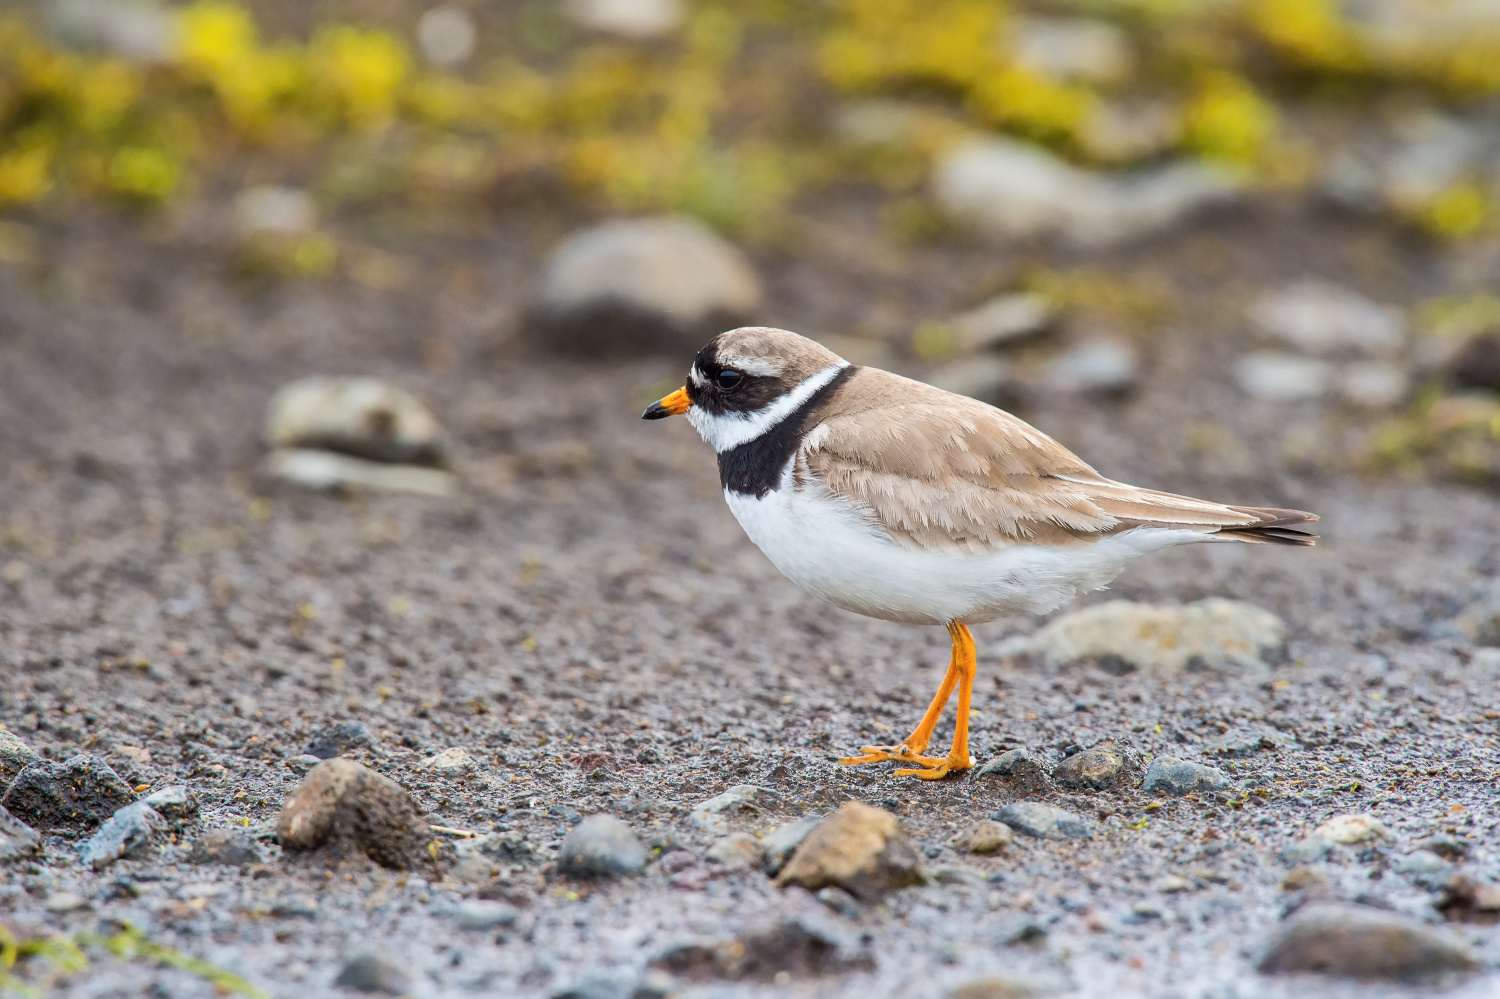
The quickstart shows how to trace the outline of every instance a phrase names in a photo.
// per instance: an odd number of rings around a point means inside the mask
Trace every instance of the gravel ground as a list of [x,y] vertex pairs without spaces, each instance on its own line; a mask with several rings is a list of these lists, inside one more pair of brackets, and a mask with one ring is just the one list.
[[[1452,996],[1500,995],[1500,938],[1492,925],[1441,922],[1434,893],[1393,868],[1416,840],[1445,831],[1470,842],[1469,865],[1491,877],[1500,858],[1495,806],[1500,660],[1431,634],[1500,571],[1494,495],[1451,485],[1360,479],[1347,469],[1371,418],[1330,408],[1249,405],[1226,382],[1247,290],[1315,270],[1403,303],[1441,284],[1445,260],[1384,232],[1266,203],[1086,264],[1152,273],[1168,284],[1174,311],[1135,338],[1149,360],[1141,389],[1121,402],[1034,401],[1023,413],[1111,476],[1176,491],[1322,512],[1324,541],[1316,550],[1212,547],[1166,553],[1131,570],[1110,594],[1163,603],[1228,596],[1276,611],[1292,631],[1286,660],[1252,673],[1158,676],[1000,660],[994,647],[1038,622],[1016,619],[975,628],[981,661],[973,739],[979,759],[1021,747],[1050,768],[1071,747],[1113,738],[1137,754],[1199,759],[1208,740],[1257,725],[1280,732],[1279,746],[1224,764],[1242,790],[1153,799],[1137,788],[1044,794],[1094,825],[1089,841],[1018,840],[993,857],[955,850],[954,834],[1021,796],[1001,780],[966,776],[931,784],[831,762],[838,753],[899,737],[916,722],[947,662],[945,633],[866,620],[821,605],[786,583],[744,537],[720,499],[712,455],[684,422],[640,423],[640,408],[682,374],[687,358],[619,363],[527,358],[511,338],[550,231],[522,217],[477,234],[457,226],[402,237],[407,287],[383,292],[340,283],[241,288],[185,221],[137,232],[106,219],[81,220],[47,233],[42,267],[0,273],[0,723],[48,758],[95,754],[137,786],[188,785],[202,810],[155,855],[89,872],[67,836],[46,835],[44,860],[3,870],[0,921],[35,932],[88,930],[115,919],[282,996],[325,995],[351,955],[378,951],[406,970],[411,995],[588,995],[631,995],[652,957],[679,940],[757,940],[753,928],[796,917],[825,921],[857,957],[849,971],[681,984],[683,995],[938,996],[996,974],[1012,984],[966,995],[1355,996],[1431,994],[1423,987],[1260,976],[1253,968],[1297,894],[1277,853],[1337,813],[1371,813],[1390,827],[1392,841],[1338,848],[1313,866],[1323,894],[1407,912],[1469,942],[1483,968],[1453,985]],[[263,862],[241,868],[187,863],[189,844],[214,827],[270,832],[314,733],[340,720],[363,723],[374,742],[349,754],[404,784],[438,827],[508,834],[524,845],[483,893],[520,909],[511,927],[459,930],[454,909],[480,886],[261,845]],[[306,373],[383,375],[426,398],[449,430],[463,491],[449,500],[298,492],[258,474],[260,413],[276,386]],[[975,246],[897,247],[880,241],[860,205],[834,203],[810,223],[800,252],[759,256],[773,304],[762,320],[807,332],[887,329],[969,304],[976,290],[1025,262]],[[753,833],[854,798],[895,812],[924,856],[932,881],[869,904],[777,887],[759,870],[724,870],[700,859],[716,836],[691,822],[692,805],[741,783],[775,791],[731,825]],[[559,877],[551,863],[576,818],[601,810],[624,817],[654,852],[694,851],[695,865],[595,883]],[[57,996],[210,996],[215,987],[191,972],[105,956],[52,984]],[[451,778],[421,764],[450,746],[466,749],[474,766]]]

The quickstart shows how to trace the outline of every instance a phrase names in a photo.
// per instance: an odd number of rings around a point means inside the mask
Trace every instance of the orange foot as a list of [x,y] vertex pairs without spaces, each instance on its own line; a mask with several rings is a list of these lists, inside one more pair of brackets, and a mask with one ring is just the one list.
[[861,746],[861,755],[838,759],[839,764],[849,766],[892,761],[918,763],[924,766],[934,766],[944,761],[940,759],[920,755],[904,744],[885,746]]
[[922,763],[924,768],[915,768],[899,769],[893,772],[897,776],[911,776],[926,780],[937,780],[946,777],[950,772],[969,769],[976,765],[972,757],[956,757],[950,756],[946,758],[910,757],[910,761]]

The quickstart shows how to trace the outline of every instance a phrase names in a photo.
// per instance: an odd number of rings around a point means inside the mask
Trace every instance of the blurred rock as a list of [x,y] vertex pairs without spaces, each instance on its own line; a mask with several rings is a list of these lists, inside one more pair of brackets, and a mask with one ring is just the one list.
[[138,801],[119,809],[79,848],[80,861],[97,873],[123,857],[142,858],[148,855],[158,834],[167,828],[167,821],[144,801]]
[[164,819],[178,828],[198,817],[199,811],[198,799],[186,785],[172,785],[155,791],[142,800],[150,806]]
[[1411,394],[1411,377],[1405,369],[1393,363],[1380,361],[1364,361],[1347,364],[1335,374],[1333,384],[1338,395],[1348,403],[1371,409],[1391,409],[1403,404]]
[[374,748],[375,739],[366,726],[357,722],[340,722],[323,727],[313,734],[304,752],[321,760],[331,759],[356,748]]
[[150,0],[53,0],[45,7],[45,18],[52,35],[61,43],[73,48],[98,50],[139,63],[155,63],[169,60],[177,50],[179,33],[172,11]]
[[1400,310],[1381,305],[1350,289],[1318,280],[1303,280],[1280,289],[1264,292],[1249,309],[1249,321],[1258,332],[1304,354],[1331,355],[1350,353],[1368,356],[1387,356],[1400,351],[1406,344],[1405,320]]
[[467,772],[474,767],[474,760],[464,749],[457,747],[451,747],[431,757],[424,759],[419,765],[421,769],[430,770],[442,775],[450,776]]
[[103,762],[84,755],[78,755],[61,762],[37,761],[28,765],[15,777],[0,804],[22,821],[44,833],[59,829],[82,833],[92,832],[116,812],[134,801],[131,789]]
[[366,953],[354,957],[347,961],[333,982],[334,986],[368,994],[395,996],[410,993],[412,986],[411,978],[398,965],[378,954]]
[[742,817],[753,817],[759,815],[762,806],[781,797],[775,790],[746,784],[733,786],[725,791],[692,807],[689,814],[689,821],[698,828],[721,835],[729,831],[731,820]]
[[573,356],[599,357],[696,350],[715,333],[736,326],[759,306],[762,292],[752,267],[737,248],[695,220],[673,217],[613,220],[571,235],[556,249],[546,266],[540,300],[532,310],[526,330],[536,344],[544,349]]
[[1137,381],[1139,364],[1136,352],[1129,344],[1111,340],[1095,340],[1073,346],[1056,357],[1047,365],[1042,377],[1042,386],[1049,391],[1058,393],[1110,395],[1124,393],[1133,387]]
[[1365,906],[1318,903],[1301,908],[1274,936],[1257,967],[1264,974],[1313,973],[1339,977],[1413,982],[1427,980],[1448,973],[1472,971],[1476,966],[1475,958],[1461,941],[1422,925],[1405,916]]
[[687,13],[682,0],[567,0],[565,9],[572,20],[581,27],[591,30],[637,40],[658,38],[673,33],[683,22]]
[[1056,233],[1082,246],[1102,246],[1117,243],[1169,227],[1200,207],[1225,200],[1234,194],[1234,186],[1212,170],[1197,163],[1179,163],[1118,179],[1081,170],[1034,146],[1016,140],[993,138],[960,145],[939,160],[934,177],[934,194],[940,206],[954,218],[1001,237],[1018,238]]
[[1088,824],[1076,814],[1054,806],[1034,801],[1020,801],[1005,806],[991,817],[1015,830],[1036,838],[1053,840],[1090,838],[1092,834]]
[[500,901],[480,899],[472,899],[461,902],[454,910],[455,921],[462,929],[469,930],[483,931],[514,925],[519,915],[518,910],[513,906]]
[[953,840],[953,846],[957,849],[981,855],[995,854],[1014,843],[1014,835],[1009,826],[992,819],[982,819],[974,822],[963,829]]
[[843,888],[861,900],[874,901],[889,892],[921,882],[919,853],[891,813],[857,802],[846,802],[835,813],[821,821],[803,841],[776,879],[779,886],[798,885],[813,891],[828,886]]
[[1417,849],[1408,854],[1399,861],[1394,868],[1397,873],[1409,875],[1418,883],[1430,887],[1437,887],[1445,883],[1453,870],[1453,865],[1434,852],[1424,849]]
[[559,873],[580,878],[608,878],[636,874],[644,869],[648,857],[646,848],[624,822],[608,814],[596,814],[586,818],[571,830],[564,839],[559,850],[557,863]]
[[1462,860],[1469,852],[1470,846],[1466,841],[1445,833],[1438,833],[1427,837],[1412,844],[1413,850],[1426,850],[1451,861]]
[[428,63],[443,68],[455,67],[466,61],[473,52],[478,37],[471,15],[460,7],[443,5],[430,8],[421,15],[417,27],[417,37],[420,50]]
[[1094,159],[1108,163],[1128,163],[1164,154],[1180,141],[1182,130],[1182,119],[1178,109],[1167,101],[1140,100],[1098,101],[1087,114],[1079,128],[1078,139],[1085,152]]
[[1364,814],[1344,814],[1332,817],[1315,828],[1313,835],[1321,836],[1336,844],[1349,845],[1392,838],[1390,831],[1378,818]]
[[1470,337],[1444,366],[1444,373],[1461,387],[1500,391],[1500,332],[1487,332]]
[[0,863],[32,857],[40,854],[41,850],[40,836],[32,829],[13,815],[5,807],[0,807]]
[[1435,906],[1449,921],[1490,925],[1500,922],[1500,885],[1477,880],[1468,874],[1460,872],[1452,875],[1443,886],[1443,894]]
[[1192,761],[1163,756],[1153,760],[1142,783],[1142,790],[1148,794],[1161,792],[1180,797],[1194,792],[1220,790],[1230,787],[1232,783],[1228,775],[1214,767]]
[[714,980],[780,982],[789,977],[799,980],[873,969],[874,961],[844,932],[825,918],[804,914],[751,926],[728,940],[709,942],[690,941],[670,946],[650,961],[652,967],[689,981],[705,982]]
[[821,816],[806,816],[781,825],[766,834],[761,841],[764,853],[763,870],[771,877],[777,875],[798,847],[821,821]]
[[1120,28],[1104,21],[1080,18],[1021,17],[1015,20],[1011,29],[1012,57],[1018,65],[1045,77],[1081,80],[1096,83],[1118,82],[1130,74],[1135,63],[1128,35]]
[[1107,671],[1122,674],[1136,668],[1148,672],[1174,672],[1189,668],[1241,669],[1262,666],[1282,653],[1286,640],[1286,626],[1272,613],[1250,604],[1216,597],[1181,606],[1155,605],[1116,600],[1061,615],[1030,636],[1019,636],[1003,643],[999,650],[1002,656],[1035,655],[1054,665],[1093,660]]
[[731,870],[760,867],[764,860],[765,852],[759,840],[747,833],[736,832],[720,838],[711,845],[705,855],[705,859]]
[[1126,771],[1131,762],[1124,749],[1112,740],[1108,740],[1092,747],[1067,757],[1054,768],[1051,775],[1054,782],[1064,788],[1103,790],[1129,779]]
[[200,865],[210,864],[234,867],[244,867],[261,862],[264,858],[259,847],[243,829],[221,828],[207,832],[194,842],[187,856],[188,862]]
[[0,794],[28,764],[41,761],[41,757],[32,750],[29,746],[7,729],[0,728]]
[[281,845],[288,852],[326,851],[333,855],[363,855],[385,867],[404,871],[431,863],[428,847],[433,837],[415,801],[398,783],[353,761],[336,757],[313,768],[283,805],[276,825]]
[[1012,749],[985,763],[975,771],[974,779],[987,778],[997,778],[1020,794],[1035,794],[1042,793],[1049,789],[1049,783],[1043,767],[1023,749]]
[[1263,749],[1267,750],[1281,748],[1284,742],[1283,736],[1273,730],[1261,728],[1245,728],[1231,730],[1218,738],[1211,740],[1202,749],[1203,755],[1216,756],[1226,758],[1246,758]]
[[309,377],[282,386],[269,403],[263,433],[264,444],[273,449],[314,449],[334,452],[379,462],[437,465],[443,460],[442,430],[432,412],[412,394],[378,379],[355,377]]
[[266,474],[302,487],[319,490],[340,489],[367,490],[445,497],[453,494],[457,488],[457,479],[452,473],[439,469],[413,465],[385,464],[323,450],[287,448],[272,451],[263,463]]
[[1046,331],[1057,317],[1057,309],[1046,296],[1034,293],[1012,293],[996,297],[971,310],[952,317],[949,322],[955,341],[954,347],[964,353],[1007,344]]
[[925,380],[934,387],[1002,407],[1011,404],[1018,395],[1021,387],[1013,366],[1003,358],[978,355],[957,360],[931,371]]
[[454,845],[455,861],[448,874],[451,879],[462,883],[487,884],[506,868],[516,866],[530,866],[536,863],[537,858],[531,844],[511,834],[491,833],[486,836],[461,840]]
[[1295,402],[1319,399],[1326,395],[1334,375],[1334,365],[1323,360],[1276,352],[1264,351],[1243,356],[1235,364],[1232,377],[1236,385],[1246,394],[1258,399],[1273,402]]
[[946,993],[946,999],[1040,999],[1057,991],[1028,979],[1007,975],[990,975],[965,982],[954,987]]
[[1276,858],[1283,863],[1292,864],[1306,864],[1320,859],[1328,854],[1335,845],[1332,840],[1314,833],[1292,843],[1280,850]]
[[303,235],[313,230],[317,223],[317,209],[311,197],[304,189],[279,186],[253,186],[243,190],[237,195],[234,205],[234,222],[237,233],[243,238],[266,236],[281,237]]

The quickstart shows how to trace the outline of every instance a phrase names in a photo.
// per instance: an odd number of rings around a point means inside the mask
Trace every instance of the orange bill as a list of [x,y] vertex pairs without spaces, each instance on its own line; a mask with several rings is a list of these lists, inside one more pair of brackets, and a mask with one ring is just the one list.
[[649,420],[661,419],[669,416],[681,414],[687,411],[691,404],[685,387],[684,387],[657,401],[644,411],[642,418]]

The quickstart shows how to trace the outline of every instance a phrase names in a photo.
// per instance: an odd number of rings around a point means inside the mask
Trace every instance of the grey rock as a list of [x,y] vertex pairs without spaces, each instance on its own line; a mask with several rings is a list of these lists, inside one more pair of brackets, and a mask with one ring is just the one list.
[[1202,750],[1204,755],[1225,758],[1247,758],[1264,749],[1269,750],[1282,748],[1284,740],[1280,735],[1272,730],[1260,728],[1239,728],[1232,729],[1221,736],[1208,742]]
[[687,10],[682,0],[567,0],[564,8],[570,18],[579,26],[589,30],[633,40],[644,40],[658,38],[671,34],[680,27],[686,18]]
[[1251,305],[1249,316],[1252,326],[1263,335],[1303,354],[1318,355],[1357,354],[1367,356],[1387,356],[1400,351],[1406,342],[1405,321],[1400,310],[1380,305],[1351,289],[1317,280],[1303,280],[1283,288],[1265,292]]
[[242,239],[252,240],[261,237],[295,237],[311,232],[318,224],[317,208],[310,194],[302,188],[273,185],[254,185],[244,189],[235,197],[233,221],[237,235]]
[[571,235],[558,247],[546,265],[541,296],[527,323],[527,333],[538,346],[557,353],[581,352],[596,357],[697,349],[710,335],[737,325],[760,305],[762,290],[753,269],[737,248],[696,221],[676,216],[614,220]]
[[356,748],[373,748],[376,744],[376,740],[367,727],[362,723],[346,721],[329,725],[317,731],[311,738],[304,753],[322,760],[331,759]]
[[423,56],[428,63],[443,68],[451,68],[462,64],[472,54],[478,35],[471,15],[462,8],[444,5],[431,8],[424,12],[417,25],[417,40]]
[[1444,373],[1459,386],[1490,391],[1500,390],[1500,332],[1482,332],[1467,338],[1463,343],[1443,365]]
[[142,800],[163,818],[178,827],[195,819],[199,813],[199,801],[186,785],[172,785],[155,791]]
[[463,929],[483,931],[499,927],[508,927],[515,923],[519,914],[517,908],[502,901],[481,899],[471,899],[460,902],[454,911],[455,922]]
[[347,961],[333,982],[334,986],[369,994],[376,994],[394,996],[408,993],[411,988],[411,979],[397,964],[375,953],[366,953],[355,956]]
[[168,822],[144,801],[138,801],[119,809],[79,848],[80,861],[97,873],[123,857],[140,858],[148,854],[159,833],[167,828]]
[[285,767],[299,774],[305,774],[322,762],[322,758],[309,754],[301,754],[286,760]]
[[1078,815],[1057,807],[1034,801],[1020,801],[1005,806],[991,817],[1017,831],[1036,838],[1057,840],[1091,838],[1092,834],[1088,824]]
[[764,852],[763,870],[771,877],[777,875],[798,847],[821,821],[822,816],[805,816],[790,822],[780,825],[765,835],[761,841]]
[[1335,391],[1345,401],[1353,405],[1371,409],[1389,409],[1403,404],[1412,392],[1412,377],[1405,368],[1387,361],[1358,361],[1346,365],[1335,373],[1333,384]]
[[1398,914],[1364,906],[1315,903],[1302,908],[1277,931],[1257,967],[1264,974],[1312,973],[1360,979],[1417,982],[1472,970],[1478,965],[1464,942]]
[[705,859],[729,869],[743,869],[762,866],[764,859],[764,850],[759,840],[747,833],[735,832],[716,840],[705,853]]
[[783,972],[796,980],[873,969],[874,961],[843,930],[825,918],[804,914],[790,918],[755,924],[728,940],[708,942],[693,941],[670,946],[651,961],[652,967],[689,981],[703,982],[716,980],[773,982]]
[[1101,790],[1115,786],[1128,778],[1128,770],[1132,762],[1124,749],[1111,739],[1065,758],[1054,768],[1051,775],[1054,782],[1065,788]]
[[1133,346],[1116,340],[1094,340],[1078,344],[1061,353],[1048,364],[1042,375],[1042,385],[1047,391],[1064,394],[1115,395],[1127,392],[1137,383],[1139,370],[1139,358]]
[[1192,761],[1170,757],[1157,757],[1151,764],[1144,779],[1142,787],[1147,794],[1161,792],[1176,796],[1182,796],[1193,792],[1223,790],[1231,786],[1232,782],[1228,775],[1214,767]]
[[1414,850],[1426,850],[1452,861],[1457,861],[1468,855],[1470,848],[1469,843],[1457,837],[1444,833],[1438,833],[1424,838],[1411,845]]
[[60,829],[76,832],[91,832],[134,799],[131,789],[107,764],[87,756],[79,755],[62,762],[37,761],[28,765],[15,777],[0,804],[24,822],[41,831]]
[[943,365],[929,372],[925,379],[928,384],[945,391],[975,399],[994,405],[1009,404],[1020,393],[1021,383],[1012,364],[1003,358],[979,355],[962,358]]
[[1087,18],[1062,18],[1029,16],[1017,18],[1011,30],[1012,58],[1021,66],[1044,77],[1056,79],[1070,79],[1105,84],[1121,81],[1131,73],[1135,62],[1129,37],[1120,27],[1104,21]]
[[648,969],[634,986],[629,999],[668,999],[679,991],[679,985],[675,978],[665,971],[658,969]]
[[946,999],[1036,999],[1051,994],[1056,990],[1028,979],[1005,974],[989,975],[964,982],[946,992]]
[[53,0],[45,7],[46,21],[53,37],[69,47],[107,52],[133,62],[149,64],[167,61],[176,54],[178,46],[178,28],[168,7],[145,0]]
[[627,999],[631,996],[632,986],[621,979],[599,976],[591,976],[568,985],[549,994],[549,999]]
[[40,836],[32,829],[4,808],[0,806],[0,863],[36,856],[41,852]]
[[41,757],[9,730],[0,727],[0,794],[27,765],[41,761]]
[[428,848],[433,836],[413,798],[396,781],[345,758],[334,758],[314,767],[283,804],[276,823],[281,848],[290,852],[324,851],[336,858],[362,855],[390,869],[409,870],[432,863]]
[[1048,298],[1036,293],[1011,293],[994,298],[968,311],[952,317],[949,322],[958,349],[966,352],[986,349],[1010,343],[1045,331],[1056,318],[1057,310]]
[[1336,371],[1333,364],[1325,360],[1272,351],[1260,351],[1243,356],[1235,364],[1232,376],[1235,383],[1243,392],[1253,398],[1276,403],[1300,402],[1320,399],[1327,395]]
[[1313,835],[1322,837],[1335,844],[1350,845],[1393,838],[1388,828],[1378,819],[1373,816],[1364,814],[1341,814],[1330,818],[1314,829]]
[[1278,854],[1278,859],[1284,863],[1293,864],[1309,863],[1317,860],[1328,854],[1336,844],[1330,839],[1322,835],[1314,833],[1299,840],[1282,849]]
[[985,763],[975,773],[975,779],[998,779],[1020,793],[1027,794],[1041,793],[1049,787],[1047,776],[1041,765],[1022,749],[1012,749]]
[[647,849],[625,823],[611,815],[597,814],[586,818],[569,832],[561,844],[557,860],[559,873],[580,878],[606,878],[635,874],[643,870],[647,860]]
[[243,829],[221,828],[206,832],[193,843],[187,858],[190,863],[202,865],[211,864],[235,867],[242,867],[261,862],[264,858],[260,848]]
[[1009,826],[991,819],[982,819],[972,823],[960,832],[953,841],[953,846],[958,849],[981,855],[996,853],[1010,846],[1014,840],[1014,835]]
[[770,789],[747,784],[733,786],[723,792],[692,807],[689,813],[689,821],[695,826],[706,831],[722,834],[729,832],[731,820],[741,817],[754,817],[760,814],[762,806],[780,798],[781,794]]
[[283,448],[271,451],[265,459],[264,468],[267,475],[308,489],[319,490],[345,489],[405,493],[441,497],[452,495],[457,488],[457,479],[452,473],[439,469],[407,464],[386,464],[323,450]]
[[1454,865],[1436,853],[1426,849],[1418,849],[1403,857],[1395,866],[1395,872],[1410,876],[1414,882],[1424,887],[1436,889],[1446,884],[1454,869]]
[[306,449],[335,452],[376,462],[435,465],[441,462],[443,447],[442,429],[433,413],[411,393],[378,379],[355,377],[311,377],[289,383],[277,392],[268,405],[263,432],[264,443],[271,449]]

